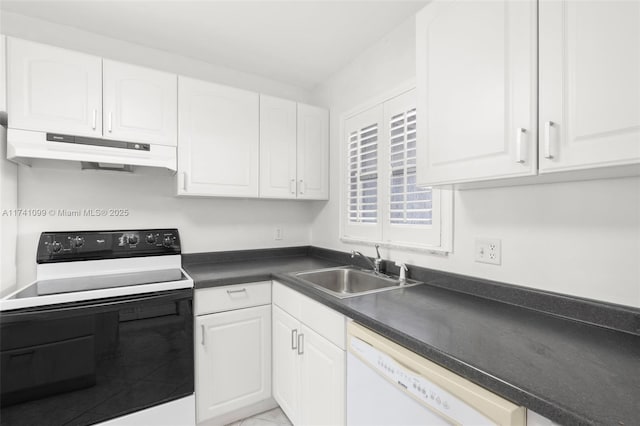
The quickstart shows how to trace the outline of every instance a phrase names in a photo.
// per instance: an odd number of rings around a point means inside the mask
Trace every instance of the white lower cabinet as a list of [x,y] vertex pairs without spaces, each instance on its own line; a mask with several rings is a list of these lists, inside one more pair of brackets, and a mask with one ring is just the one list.
[[[213,310],[234,309],[197,316],[195,321],[196,395],[197,419],[199,423],[214,424],[226,424],[268,409],[274,405],[271,399],[271,308],[270,301],[258,296],[270,289],[271,282],[244,285],[237,285],[196,291],[196,313],[206,311],[207,301],[216,300]],[[253,299],[257,303],[269,303],[258,306],[237,308],[240,306],[250,304]],[[258,407],[252,411],[247,407]],[[226,299],[228,307],[223,304]]]
[[273,340],[273,396],[293,424],[299,424],[300,388],[301,384],[299,355],[297,349],[298,332],[300,325],[299,321],[275,305],[272,308]]
[[345,356],[345,351],[336,346],[326,339],[303,324],[301,328],[302,336],[301,342],[300,373],[301,384],[300,413],[300,425],[340,425],[345,423],[345,379],[346,375]]
[[274,281],[273,295],[273,396],[294,425],[345,425],[345,381],[344,316]]

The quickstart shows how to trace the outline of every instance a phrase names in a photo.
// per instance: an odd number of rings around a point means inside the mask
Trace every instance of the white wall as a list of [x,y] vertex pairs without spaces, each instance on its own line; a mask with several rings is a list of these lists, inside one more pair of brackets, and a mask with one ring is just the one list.
[[[430,268],[627,305],[640,307],[640,178],[615,179],[489,189],[456,192],[454,199],[454,252],[447,257],[385,249],[383,257]],[[369,49],[315,91],[317,99],[331,108],[331,201],[319,211],[312,228],[312,245],[340,250],[358,249],[369,255],[374,255],[373,248],[339,242],[340,153],[340,118],[342,114],[394,88],[415,77],[415,56],[414,23],[412,18]],[[502,239],[502,266],[474,263],[475,237],[489,237]]]
[[[32,167],[19,166],[19,208],[69,209],[118,208],[130,209],[129,217],[66,217],[58,215],[53,216],[20,218],[18,249],[18,281],[23,285],[35,279],[35,254],[40,231],[51,231],[177,227],[180,231],[184,252],[219,251],[310,244],[309,231],[313,216],[313,203],[290,201],[210,198],[179,198],[175,196],[176,186],[176,177],[166,170],[142,168],[132,173],[79,170],[79,166],[71,167],[65,163],[43,160]],[[283,240],[275,241],[275,227],[281,227],[284,233]]]
[[[177,179],[167,171],[140,168],[133,174],[108,172],[80,171],[80,165],[40,160],[33,167],[19,166],[18,171],[7,169],[7,176],[3,175],[3,182],[18,179],[18,207],[25,209],[48,209],[127,208],[131,212],[129,217],[98,218],[49,216],[20,218],[18,225],[17,264],[17,285],[26,285],[35,278],[35,255],[38,236],[42,231],[50,231],[152,227],[176,227],[180,230],[184,252],[212,251],[302,245],[310,243],[310,229],[316,203],[289,201],[252,200],[212,198],[204,199],[175,197]],[[309,91],[258,76],[240,72],[188,58],[15,14],[3,12],[0,18],[0,29],[3,34],[41,42],[126,62],[132,63],[304,102],[309,102],[311,98]],[[0,283],[0,293],[5,294],[13,289],[13,281],[3,279]],[[275,227],[283,228],[284,239],[274,241]],[[2,260],[9,259],[2,251]]]

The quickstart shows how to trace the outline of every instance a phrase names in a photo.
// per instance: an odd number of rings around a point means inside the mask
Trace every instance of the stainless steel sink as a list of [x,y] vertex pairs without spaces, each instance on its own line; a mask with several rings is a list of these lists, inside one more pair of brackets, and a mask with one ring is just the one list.
[[381,274],[377,275],[372,272],[359,269],[346,266],[348,267],[341,267],[296,273],[296,277],[316,288],[339,298],[345,298],[394,289],[418,285],[423,283],[415,280],[406,280],[406,283],[402,283],[396,278],[386,276]]

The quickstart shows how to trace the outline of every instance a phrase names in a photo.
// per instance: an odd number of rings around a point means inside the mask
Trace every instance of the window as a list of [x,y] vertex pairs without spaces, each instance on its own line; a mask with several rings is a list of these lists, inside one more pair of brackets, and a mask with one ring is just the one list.
[[342,239],[346,241],[380,243],[384,245],[430,250],[446,251],[450,248],[451,236],[451,194],[443,190],[419,187],[416,163],[419,153],[415,90],[410,90],[358,113],[347,116],[344,123],[346,146],[346,184],[343,188],[346,193],[343,216]]

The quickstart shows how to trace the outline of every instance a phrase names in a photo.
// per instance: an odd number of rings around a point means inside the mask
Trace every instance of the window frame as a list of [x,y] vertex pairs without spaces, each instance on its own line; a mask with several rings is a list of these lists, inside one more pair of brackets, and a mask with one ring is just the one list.
[[[384,104],[415,90],[415,81],[411,80],[397,88],[374,98],[342,114],[340,121],[340,209],[340,240],[345,243],[367,245],[378,244],[382,247],[411,251],[416,251],[442,255],[452,252],[453,238],[453,191],[451,187],[441,187],[432,189],[432,224],[428,230],[421,228],[421,232],[428,231],[428,237],[419,241],[408,237],[411,233],[399,233],[391,231],[395,225],[390,223],[390,185],[388,173],[390,169],[389,158],[389,124],[387,118],[393,115],[384,110]],[[378,190],[377,223],[366,223],[352,224],[349,219],[349,149],[350,139],[349,120],[364,113],[379,114],[378,161]],[[371,121],[363,120],[362,127],[366,127],[366,123]],[[410,228],[403,225],[399,228]]]

